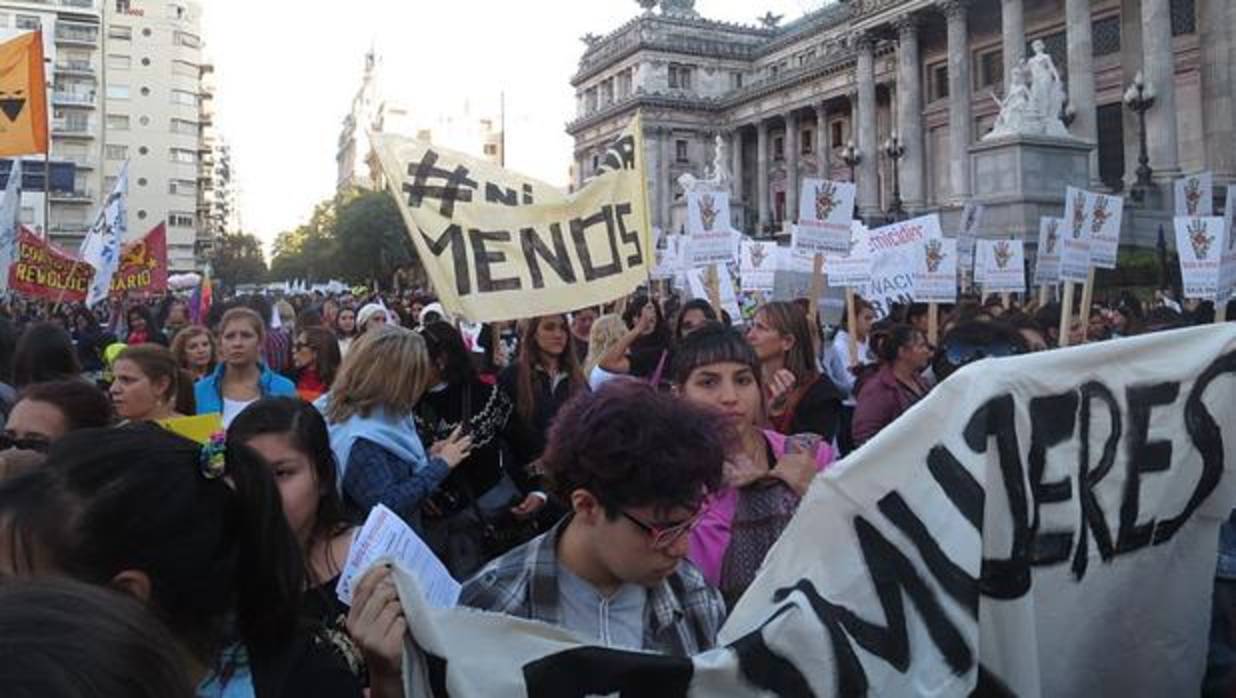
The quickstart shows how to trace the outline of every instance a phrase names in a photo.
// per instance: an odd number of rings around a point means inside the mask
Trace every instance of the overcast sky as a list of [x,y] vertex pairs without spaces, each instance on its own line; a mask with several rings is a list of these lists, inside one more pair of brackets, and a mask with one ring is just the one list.
[[[562,128],[576,108],[569,82],[584,48],[579,38],[589,32],[604,34],[640,13],[635,0],[350,0],[344,4],[296,0],[207,0],[203,27],[208,56],[216,63],[218,123],[233,148],[243,228],[270,243],[278,233],[305,222],[314,204],[333,194],[336,174],[335,155],[342,120],[359,85],[364,54],[372,43],[383,57],[388,86],[419,117],[434,121],[440,114],[461,111],[466,101],[476,110],[497,109],[499,93],[506,91],[509,167],[549,182],[565,185],[571,157],[571,141]],[[750,23],[769,10],[793,20],[822,0],[697,0],[696,9],[709,18]]]

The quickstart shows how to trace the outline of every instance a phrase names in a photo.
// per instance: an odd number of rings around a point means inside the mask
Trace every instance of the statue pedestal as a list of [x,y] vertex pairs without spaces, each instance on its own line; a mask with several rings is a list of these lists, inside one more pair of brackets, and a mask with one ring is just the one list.
[[1037,243],[1041,216],[1063,217],[1066,186],[1086,189],[1090,184],[1089,155],[1095,144],[1072,138],[1065,139],[1045,136],[1014,135],[980,142],[970,147],[973,200],[986,206],[982,228],[985,237],[1004,238],[1013,235],[1032,246]]

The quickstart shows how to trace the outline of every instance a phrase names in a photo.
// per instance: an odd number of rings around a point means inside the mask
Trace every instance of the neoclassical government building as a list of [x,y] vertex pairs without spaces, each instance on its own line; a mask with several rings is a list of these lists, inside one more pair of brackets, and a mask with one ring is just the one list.
[[[1236,3],[1231,0],[854,0],[833,2],[788,23],[770,14],[750,26],[710,20],[696,12],[693,0],[638,0],[643,13],[603,36],[583,36],[587,47],[572,82],[577,94],[577,113],[566,129],[575,141],[574,183],[577,187],[595,173],[606,145],[638,112],[643,115],[649,167],[649,193],[654,225],[677,232],[685,221],[685,205],[675,181],[684,172],[701,176],[714,157],[716,135],[726,141],[736,218],[746,232],[773,232],[796,209],[800,178],[819,175],[858,182],[858,207],[863,217],[881,218],[898,196],[908,214],[940,210],[948,221],[974,191],[970,150],[994,125],[1007,76],[1041,38],[1066,85],[1068,101],[1062,115],[1073,136],[1095,144],[1090,156],[1090,184],[1097,190],[1126,193],[1134,180],[1140,151],[1139,118],[1122,100],[1137,72],[1142,72],[1156,100],[1145,116],[1149,164],[1160,187],[1185,173],[1213,171],[1217,195],[1236,178],[1236,114],[1232,97],[1236,78]],[[895,133],[905,153],[894,163],[883,147]]]

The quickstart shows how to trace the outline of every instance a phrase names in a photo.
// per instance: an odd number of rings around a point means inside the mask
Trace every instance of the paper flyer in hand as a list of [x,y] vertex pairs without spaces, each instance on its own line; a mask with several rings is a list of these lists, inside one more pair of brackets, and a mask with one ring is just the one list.
[[451,608],[457,604],[461,586],[449,573],[443,564],[417,534],[396,514],[386,506],[379,504],[373,508],[353,542],[336,588],[338,599],[351,606],[355,587],[368,569],[379,559],[386,557],[394,559],[401,568],[416,576],[429,604],[437,608]]

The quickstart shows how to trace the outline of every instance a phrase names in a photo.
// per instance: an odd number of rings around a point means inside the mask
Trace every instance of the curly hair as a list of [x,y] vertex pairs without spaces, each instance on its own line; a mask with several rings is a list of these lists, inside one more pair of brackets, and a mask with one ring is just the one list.
[[585,489],[600,502],[609,518],[616,518],[622,508],[652,505],[662,510],[697,507],[705,495],[721,487],[722,465],[728,449],[736,437],[730,425],[721,416],[659,391],[642,381],[620,380],[608,382],[596,393],[581,392],[558,412],[541,464],[557,497],[567,503],[575,490]]

